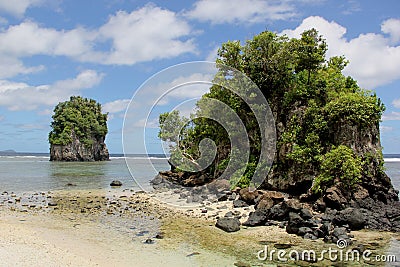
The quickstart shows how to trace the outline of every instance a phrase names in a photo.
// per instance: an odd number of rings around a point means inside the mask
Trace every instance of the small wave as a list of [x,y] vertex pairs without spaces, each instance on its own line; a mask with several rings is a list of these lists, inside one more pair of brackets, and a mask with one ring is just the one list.
[[0,156],[0,158],[13,159],[48,159],[51,157],[47,156]]
[[149,159],[154,160],[152,159],[159,160],[168,160],[168,158],[164,157],[131,157],[127,156],[129,157],[110,157],[110,159],[116,158],[119,159],[117,158],[126,159],[136,159],[134,160],[143,159],[141,160],[145,159]]
[[400,162],[400,158],[384,158],[384,162]]

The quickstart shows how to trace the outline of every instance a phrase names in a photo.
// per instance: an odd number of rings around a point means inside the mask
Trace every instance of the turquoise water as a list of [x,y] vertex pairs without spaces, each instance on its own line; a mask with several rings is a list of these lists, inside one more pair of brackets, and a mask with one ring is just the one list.
[[[124,188],[128,188],[150,190],[149,181],[156,175],[158,171],[170,169],[166,158],[155,158],[133,157],[128,158],[134,178],[132,176],[123,157],[112,157],[111,161],[103,162],[50,162],[48,156],[0,156],[0,191],[18,192],[31,191],[44,191],[62,189],[104,189],[108,188],[111,181],[116,179],[122,181]],[[396,188],[400,190],[400,155],[399,157],[385,158],[385,163],[386,171]],[[150,161],[152,167],[149,167],[149,159]]]
[[167,170],[169,166],[165,158],[150,158],[153,168],[148,168],[148,158],[134,157],[129,159],[135,175],[135,180],[129,171],[124,158],[113,158],[109,161],[103,162],[50,162],[48,157],[42,156],[0,156],[0,188],[1,192],[6,191],[20,192],[31,191],[43,191],[65,189],[102,189],[109,188],[109,185],[112,180],[120,180],[123,184],[123,188],[129,188],[150,190],[149,181],[161,170]]

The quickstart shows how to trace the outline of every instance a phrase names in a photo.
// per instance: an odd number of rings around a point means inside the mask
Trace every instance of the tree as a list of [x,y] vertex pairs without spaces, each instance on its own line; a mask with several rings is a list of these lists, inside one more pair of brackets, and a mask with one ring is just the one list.
[[[276,156],[271,171],[267,174],[265,186],[269,188],[275,186],[285,189],[294,184],[299,184],[298,193],[302,193],[311,188],[314,177],[319,177],[319,189],[324,190],[332,177],[343,177],[342,181],[347,181],[344,175],[350,175],[348,184],[350,187],[368,177],[368,173],[382,174],[382,154],[379,138],[379,123],[385,107],[376,95],[359,87],[353,78],[344,76],[342,72],[348,63],[344,56],[326,59],[327,46],[325,41],[314,28],[304,32],[299,39],[282,36],[266,31],[255,36],[242,45],[237,41],[224,43],[218,53],[217,65],[221,68],[214,79],[227,86],[233,80],[226,65],[243,72],[258,86],[266,98],[274,116],[277,132]],[[242,176],[232,178],[242,186],[247,186],[259,159],[261,136],[259,126],[250,106],[237,95],[223,86],[213,85],[198,103],[198,118],[208,114],[223,113],[212,105],[201,105],[205,98],[217,99],[231,108],[240,118],[246,129],[250,144],[250,154],[248,163]],[[216,178],[226,167],[231,155],[229,136],[221,125],[215,121],[203,118],[191,121],[191,126],[186,129],[175,149],[183,149],[194,161],[201,155],[196,147],[204,138],[211,138],[217,146],[217,155],[212,165],[208,170],[210,175]],[[354,160],[348,164],[339,165],[333,158],[342,152],[346,154],[343,160]],[[359,170],[359,163],[368,161],[372,163]],[[364,142],[361,138],[366,136],[374,137]],[[358,137],[353,140],[347,137],[352,135]]]
[[297,51],[297,61],[296,71],[300,72],[304,70],[307,71],[307,85],[311,84],[310,83],[311,73],[321,67],[325,60],[325,55],[327,50],[327,46],[325,40],[320,36],[318,34],[317,30],[313,28],[302,33],[300,40],[295,40],[298,46]]
[[59,103],[54,109],[53,121],[51,123],[51,127],[52,129],[49,134],[49,141],[51,145],[66,145],[72,143],[72,136],[75,135],[85,146],[90,147],[93,143],[94,140],[103,142],[108,131],[107,126],[107,113],[103,114],[101,110],[101,105],[94,100],[93,99],[83,98],[79,96],[71,96],[69,101]]

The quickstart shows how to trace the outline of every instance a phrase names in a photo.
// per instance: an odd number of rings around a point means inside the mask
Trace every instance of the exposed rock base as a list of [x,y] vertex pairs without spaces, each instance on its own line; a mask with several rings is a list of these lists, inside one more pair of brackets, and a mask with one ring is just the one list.
[[105,161],[109,160],[109,153],[105,143],[103,139],[99,140],[93,140],[93,145],[88,148],[73,134],[73,140],[70,144],[66,145],[51,145],[50,150],[50,161]]

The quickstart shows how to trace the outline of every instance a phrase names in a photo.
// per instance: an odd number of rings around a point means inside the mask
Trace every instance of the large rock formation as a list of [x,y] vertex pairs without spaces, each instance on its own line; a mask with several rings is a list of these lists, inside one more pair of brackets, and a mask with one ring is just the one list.
[[[220,49],[218,62],[241,71],[256,84],[268,102],[275,123],[276,135],[276,150],[271,169],[265,168],[265,178],[259,188],[284,192],[302,200],[311,202],[318,201],[323,206],[339,210],[351,207],[373,209],[371,203],[376,202],[385,205],[398,201],[398,192],[394,189],[389,177],[384,173],[382,149],[380,141],[379,124],[385,108],[380,99],[374,94],[359,87],[354,79],[343,74],[347,62],[344,57],[336,57],[326,60],[327,47],[324,41],[313,28],[303,33],[300,39],[287,39],[270,32],[263,32],[241,46],[239,42],[228,42]],[[195,186],[204,184],[218,178],[228,165],[228,160],[232,159],[235,150],[229,151],[231,143],[226,129],[214,121],[204,119],[193,122],[193,130],[184,132],[178,146],[172,149],[171,158],[180,156],[173,151],[183,151],[182,155],[189,155],[191,159],[200,159],[202,155],[197,147],[205,137],[214,140],[217,148],[217,154],[212,165],[197,174],[191,172],[178,174],[179,168],[172,167],[170,175],[164,176],[170,182],[186,186]],[[222,86],[213,85],[205,97],[220,100],[234,110],[246,127],[250,148],[250,155],[245,172],[239,177],[223,177],[230,180],[232,185],[243,187],[249,185],[261,155],[260,143],[263,137],[255,114],[245,101]],[[233,71],[222,66],[216,77],[220,83],[235,84],[243,84],[242,78]],[[167,130],[177,128],[165,123],[160,123],[160,137],[166,141],[176,142],[169,137],[177,138]],[[198,114],[217,114],[221,111],[211,105],[198,105]]]
[[[359,87],[354,79],[344,76],[342,72],[348,62],[342,57],[336,57],[326,60],[326,44],[314,29],[303,33],[302,38],[289,40],[268,32],[261,33],[242,46],[237,42],[228,42],[220,49],[218,62],[240,70],[256,83],[267,100],[275,123],[276,133],[276,147],[274,160],[269,170],[265,169],[265,179],[257,189],[242,189],[238,191],[240,197],[232,203],[254,205],[255,211],[251,213],[245,225],[250,226],[278,224],[286,227],[287,232],[312,239],[323,238],[327,241],[350,240],[349,231],[365,228],[400,232],[400,204],[398,194],[384,170],[384,162],[380,140],[379,124],[385,108],[380,99],[374,94]],[[176,185],[196,187],[219,179],[235,149],[227,152],[225,148],[231,146],[224,129],[215,122],[207,120],[197,120],[192,130],[183,133],[176,148],[190,155],[191,159],[201,158],[200,149],[195,149],[205,137],[216,141],[217,154],[212,165],[199,173],[184,172],[172,165],[171,172],[161,172],[152,184],[162,187],[172,188]],[[244,173],[239,177],[227,177],[231,185],[243,187],[249,185],[258,163],[262,135],[257,121],[248,104],[222,86],[213,85],[206,97],[218,99],[231,107],[245,124],[250,146],[250,157]],[[233,71],[224,72],[223,67],[217,77],[224,77],[231,85],[237,77]],[[166,141],[172,136],[166,129],[172,125],[160,123],[160,137]],[[206,114],[217,114],[220,110],[197,105]],[[229,197],[218,196],[219,201]]]
[[94,100],[72,96],[69,101],[59,103],[54,110],[53,121],[51,124],[53,130],[49,133],[50,151],[50,161],[100,161],[109,160],[109,153],[104,141],[108,130],[106,122],[107,120],[107,114],[102,114],[101,109],[101,105]]
[[104,144],[104,139],[98,140],[94,139],[93,144],[89,147],[85,146],[76,136],[73,131],[71,134],[72,143],[65,145],[50,145],[50,161],[104,161],[109,160],[109,153],[105,143]]

